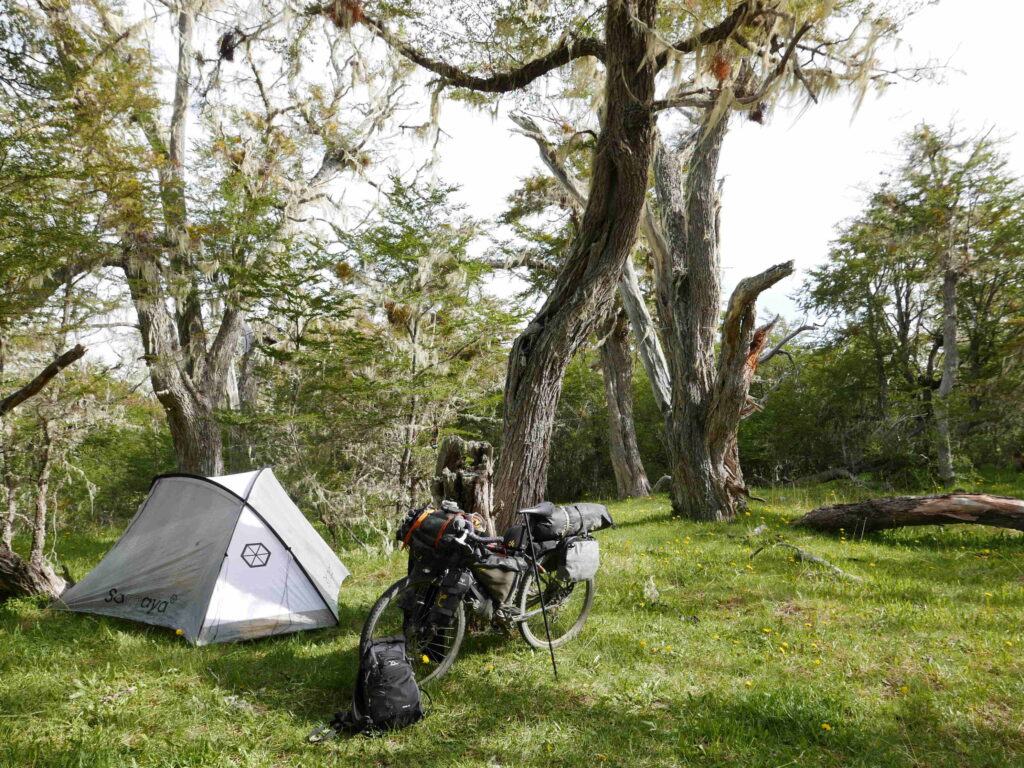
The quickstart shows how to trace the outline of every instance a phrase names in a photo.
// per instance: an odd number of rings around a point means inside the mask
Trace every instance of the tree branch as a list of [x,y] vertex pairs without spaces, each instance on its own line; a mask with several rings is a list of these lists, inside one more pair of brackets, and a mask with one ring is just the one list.
[[788,334],[772,349],[761,354],[758,364],[764,364],[778,354],[782,352],[784,347],[797,336],[804,332],[817,329],[821,326],[817,324],[805,324],[792,331]]
[[86,348],[79,344],[65,352],[52,362],[26,385],[0,401],[0,416],[5,415],[19,405],[39,392],[55,377],[65,368],[82,357],[86,353]]
[[[742,2],[725,19],[715,26],[707,28],[696,34],[675,43],[672,47],[677,51],[684,53],[691,53],[709,44],[727,39],[739,28],[751,22],[762,11],[760,2]],[[668,55],[665,51],[656,57],[656,65],[659,70],[664,67],[668,60]]]
[[[361,21],[373,34],[399,53],[418,65],[442,77],[449,85],[489,93],[501,93],[520,89],[549,72],[579,58],[591,56],[603,61],[605,57],[605,46],[603,42],[591,37],[577,38],[569,34],[551,51],[516,68],[484,77],[471,74],[450,63],[431,57],[401,39],[385,27],[381,21],[363,13]],[[309,9],[309,14],[322,14],[330,17],[333,4],[323,4]]]

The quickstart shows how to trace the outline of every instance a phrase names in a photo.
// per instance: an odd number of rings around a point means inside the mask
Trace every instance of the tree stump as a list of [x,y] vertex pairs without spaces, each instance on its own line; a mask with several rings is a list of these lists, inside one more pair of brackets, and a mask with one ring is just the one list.
[[481,515],[485,519],[491,536],[495,530],[492,519],[493,505],[493,490],[494,450],[491,444],[481,441],[467,441],[456,435],[447,435],[440,444],[435,471],[435,476],[431,482],[433,504],[438,505],[445,500],[455,501],[463,511]]
[[843,531],[855,535],[905,526],[955,524],[980,524],[1024,531],[1024,500],[986,494],[950,493],[952,494],[911,497],[888,497],[853,503],[826,506],[814,509],[791,524],[829,532]]

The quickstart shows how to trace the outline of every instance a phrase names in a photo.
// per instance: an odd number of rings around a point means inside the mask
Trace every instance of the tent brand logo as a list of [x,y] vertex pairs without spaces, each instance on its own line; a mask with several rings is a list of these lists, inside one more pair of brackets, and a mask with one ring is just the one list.
[[266,566],[269,560],[271,554],[268,548],[261,543],[246,544],[242,551],[241,556],[244,562],[251,568],[256,568]]
[[177,594],[170,596],[169,600],[163,600],[158,598],[148,597],[143,597],[140,602],[140,608],[147,614],[159,613],[161,614],[165,612],[169,605],[177,602]]

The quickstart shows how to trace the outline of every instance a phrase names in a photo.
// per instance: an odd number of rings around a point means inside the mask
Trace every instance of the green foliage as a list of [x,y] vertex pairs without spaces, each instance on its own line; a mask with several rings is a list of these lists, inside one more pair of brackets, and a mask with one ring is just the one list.
[[451,201],[452,187],[415,185],[393,178],[388,191],[388,204],[363,229],[343,234],[334,250],[332,272],[319,278],[339,302],[301,301],[309,292],[296,295],[289,326],[296,331],[285,338],[273,333],[258,346],[262,361],[253,373],[264,383],[264,393],[238,413],[224,414],[225,422],[243,427],[247,463],[276,463],[293,490],[338,534],[342,526],[385,526],[377,532],[388,537],[387,521],[395,509],[426,500],[435,457],[433,448],[443,433],[456,428],[469,434],[474,428],[467,417],[479,413],[498,388],[512,332],[520,319],[486,291],[489,268],[468,252],[481,227]]
[[1016,396],[1024,375],[1019,356],[1024,302],[1024,212],[1019,181],[1007,171],[997,144],[988,135],[965,139],[954,129],[943,132],[922,124],[904,142],[904,160],[871,195],[865,211],[845,225],[825,265],[812,271],[803,293],[804,307],[832,320],[824,345],[799,351],[795,361],[798,375],[785,374],[786,360],[774,360],[755,396],[768,393],[767,410],[749,419],[742,436],[745,463],[770,478],[837,466],[892,475],[927,477],[932,463],[933,398],[942,373],[942,283],[947,262],[959,272],[958,315],[959,380],[952,397],[954,436],[960,457],[977,465],[1005,463],[1024,438]]

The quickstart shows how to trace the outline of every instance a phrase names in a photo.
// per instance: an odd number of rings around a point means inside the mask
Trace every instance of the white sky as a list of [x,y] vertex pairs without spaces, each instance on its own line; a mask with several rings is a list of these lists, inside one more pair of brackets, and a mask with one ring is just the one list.
[[[720,169],[725,181],[722,214],[722,257],[726,292],[741,279],[785,259],[794,258],[799,271],[824,261],[837,224],[859,211],[864,198],[862,190],[877,183],[880,172],[896,163],[899,138],[923,120],[945,127],[953,117],[967,131],[976,132],[994,125],[998,135],[1012,137],[1006,146],[1012,171],[1024,176],[1024,140],[1017,133],[1021,115],[1017,63],[1024,4],[1002,0],[943,0],[913,17],[904,30],[900,60],[922,63],[935,59],[950,65],[943,82],[897,83],[879,97],[869,96],[854,117],[852,98],[844,97],[813,106],[798,117],[796,110],[778,110],[767,127],[736,118],[725,143]],[[448,102],[442,115],[442,128],[453,137],[441,147],[440,178],[463,186],[459,195],[476,217],[491,218],[503,211],[505,198],[540,163],[533,141],[511,133],[512,124],[504,117],[495,120]],[[777,312],[794,319],[799,314],[789,297],[803,281],[797,274],[763,295],[758,314]]]

